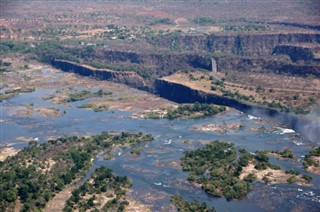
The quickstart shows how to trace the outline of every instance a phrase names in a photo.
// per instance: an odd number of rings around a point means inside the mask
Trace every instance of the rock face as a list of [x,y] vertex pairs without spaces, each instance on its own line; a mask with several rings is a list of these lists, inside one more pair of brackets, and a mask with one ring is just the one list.
[[302,46],[286,45],[278,45],[280,46],[276,46],[273,51],[273,54],[285,54],[289,56],[293,62],[295,62],[299,60],[313,60],[314,58],[313,49],[311,48],[306,47]]
[[80,65],[72,62],[61,60],[52,60],[52,65],[59,69],[60,69],[67,72],[73,72],[83,76],[91,76],[101,80],[107,80],[128,85],[132,87],[144,90],[146,89],[146,85],[142,77],[138,76],[135,72],[123,71],[115,71],[104,69],[96,69],[92,67],[84,65]]
[[[221,34],[199,35],[158,35],[147,39],[148,44],[164,50],[159,52],[151,51],[131,52],[124,50],[112,50],[101,47],[96,47],[91,55],[92,59],[106,64],[117,65],[126,67],[131,64],[148,69],[152,79],[169,75],[178,70],[188,69],[193,68],[200,69],[212,70],[212,58],[216,61],[218,71],[230,70],[245,71],[259,71],[284,72],[291,74],[305,76],[309,74],[320,76],[320,33],[289,33],[285,34],[281,33]],[[173,43],[176,49],[172,49]]]
[[217,52],[222,52],[226,53],[239,55],[247,57],[255,57],[268,56],[272,54],[274,48],[279,45],[284,44],[309,43],[318,44],[320,43],[320,33],[290,33],[286,34],[274,33],[252,34],[246,34],[242,34],[220,35],[213,34],[209,35],[185,35],[180,37],[176,36],[174,37],[169,34],[167,35],[154,37],[154,38],[147,41],[152,44],[158,46],[165,47],[169,47],[173,41],[180,50],[188,51]]
[[278,121],[287,125],[291,128],[307,137],[309,140],[317,142],[319,139],[320,121],[301,117],[291,114],[279,112],[275,110],[259,106],[252,105],[240,102],[236,100],[201,91],[193,89],[184,85],[172,82],[167,81],[162,79],[158,79],[155,83],[155,88],[157,93],[162,97],[180,103],[192,103],[196,102],[203,103],[210,103],[232,107],[241,111],[245,113],[266,118],[272,118]]

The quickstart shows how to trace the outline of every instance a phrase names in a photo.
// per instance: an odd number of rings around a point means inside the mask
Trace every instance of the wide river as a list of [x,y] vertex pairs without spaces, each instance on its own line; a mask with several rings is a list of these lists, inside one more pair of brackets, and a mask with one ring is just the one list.
[[[77,135],[99,134],[103,131],[119,132],[121,131],[151,133],[155,139],[151,142],[142,144],[143,149],[140,156],[133,156],[130,152],[130,148],[114,150],[115,160],[105,161],[103,155],[98,155],[94,161],[94,167],[88,172],[86,178],[98,166],[106,166],[112,168],[116,174],[129,176],[133,182],[131,196],[140,202],[151,205],[152,211],[165,211],[169,208],[171,195],[180,194],[186,199],[190,200],[194,199],[207,202],[210,206],[214,206],[220,211],[289,211],[293,209],[305,211],[320,211],[320,177],[306,172],[302,168],[301,158],[314,146],[319,144],[310,141],[279,123],[269,120],[263,120],[235,111],[207,118],[192,120],[157,120],[135,119],[130,118],[131,112],[115,111],[95,112],[75,107],[87,101],[76,102],[69,105],[54,105],[40,98],[56,91],[54,89],[38,89],[34,92],[21,94],[1,103],[1,145],[9,144],[16,148],[20,148],[29,145],[18,137],[36,138],[43,142],[50,137]],[[205,144],[215,140],[220,140],[234,143],[236,147],[243,147],[249,151],[264,150],[282,150],[286,148],[291,148],[298,159],[294,162],[277,160],[271,157],[271,162],[278,164],[285,169],[293,168],[304,174],[308,174],[313,177],[312,186],[306,187],[294,185],[268,185],[260,183],[252,183],[253,190],[242,200],[227,201],[223,198],[216,198],[208,196],[199,188],[191,185],[186,181],[188,173],[182,171],[179,162],[185,150],[194,150],[201,147]],[[30,103],[35,107],[52,107],[66,112],[63,116],[49,118],[36,116],[30,116],[26,117],[15,115],[17,110]],[[226,126],[231,123],[241,123],[245,126],[239,130],[227,129],[227,133],[221,134],[210,131],[194,131],[189,128],[210,124],[222,125]]]

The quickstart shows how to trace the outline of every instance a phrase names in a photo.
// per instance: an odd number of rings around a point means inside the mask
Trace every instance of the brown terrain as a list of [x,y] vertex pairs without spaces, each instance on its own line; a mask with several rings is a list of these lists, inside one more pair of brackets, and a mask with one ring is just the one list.
[[[55,104],[70,104],[66,99],[77,92],[79,87],[89,90],[102,90],[111,94],[90,98],[87,105],[77,106],[96,111],[111,110],[115,109],[136,112],[135,117],[150,111],[175,108],[177,104],[154,95],[160,93],[155,84],[158,79],[183,85],[193,89],[220,96],[227,96],[240,102],[271,107],[300,114],[305,114],[314,109],[317,114],[311,118],[319,120],[320,113],[315,110],[320,101],[320,2],[316,0],[300,1],[292,0],[270,1],[176,1],[162,0],[140,1],[67,1],[63,0],[51,1],[38,0],[22,1],[2,0],[0,4],[0,77],[1,101],[24,92],[32,92],[38,88],[53,89],[53,93],[42,97]],[[32,102],[27,102],[9,111],[10,116],[40,116],[48,118],[63,115],[63,111],[54,108],[34,107]],[[167,193],[158,191],[149,193],[139,199],[131,200],[125,211],[149,211],[149,205],[158,200],[169,198]],[[280,170],[257,170],[250,164],[242,171],[241,178],[252,172],[261,180],[266,176],[273,183],[283,183],[292,176]],[[66,199],[71,196],[72,185],[58,193],[47,205],[44,211],[60,211],[64,208]],[[238,131],[242,123],[230,123],[218,125],[196,126],[191,130],[210,131],[222,134],[228,131]],[[10,147],[0,148],[0,162],[18,151]],[[180,167],[176,160],[168,164],[154,164],[160,166]],[[34,138],[18,137],[18,141],[33,142]],[[212,73],[213,59],[217,62],[217,73]],[[111,73],[111,77],[96,77],[99,70],[102,74]],[[16,211],[21,210],[22,204],[16,200]],[[176,211],[170,206],[165,206],[162,211]],[[319,170],[312,166],[309,171],[319,174]],[[295,179],[302,184],[304,183],[300,175]],[[47,159],[46,164],[50,170],[51,161]],[[132,170],[138,173],[149,170]],[[176,186],[189,188],[182,183]],[[99,199],[105,203],[108,199]],[[112,82],[105,83],[106,78]]]

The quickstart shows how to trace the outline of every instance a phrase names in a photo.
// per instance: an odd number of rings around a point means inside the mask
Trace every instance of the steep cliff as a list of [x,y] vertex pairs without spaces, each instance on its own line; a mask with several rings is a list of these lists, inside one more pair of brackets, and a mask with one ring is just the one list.
[[297,116],[293,114],[279,112],[273,109],[268,108],[257,105],[251,105],[221,96],[193,89],[184,85],[172,82],[167,81],[162,79],[158,79],[155,84],[156,90],[160,96],[179,103],[192,103],[196,102],[203,103],[210,103],[220,105],[228,106],[239,110],[246,113],[266,118],[272,118],[282,123],[284,123],[298,132],[302,134],[312,141],[318,142],[319,136],[320,124],[320,120],[315,120],[311,118]]
[[273,51],[272,54],[285,54],[289,56],[293,62],[295,62],[299,60],[310,60],[314,59],[313,48],[309,47],[302,46],[286,45],[278,45],[280,46],[276,46]]
[[89,66],[77,64],[72,62],[61,60],[52,60],[52,65],[59,69],[60,69],[67,72],[73,72],[83,76],[91,76],[101,80],[108,80],[119,83],[125,84],[135,88],[142,89],[146,89],[146,85],[142,77],[139,76],[134,72],[115,71],[104,69],[96,69]]
[[213,52],[222,52],[230,54],[233,54],[250,57],[255,57],[268,56],[272,54],[273,50],[277,45],[284,44],[307,43],[320,43],[320,33],[289,33],[285,34],[279,33],[258,33],[254,34],[252,33],[232,34],[227,34],[196,35],[184,35],[178,36],[170,34],[161,36],[156,36],[151,39],[148,39],[148,42],[153,45],[169,48],[174,44],[180,51]]

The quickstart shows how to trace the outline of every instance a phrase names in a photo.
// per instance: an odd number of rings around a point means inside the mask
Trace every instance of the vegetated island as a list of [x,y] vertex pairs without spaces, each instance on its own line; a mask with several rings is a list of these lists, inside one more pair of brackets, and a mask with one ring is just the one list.
[[188,178],[188,181],[195,184],[201,185],[201,188],[207,192],[207,193],[216,197],[225,197],[229,200],[245,196],[250,190],[250,183],[254,181],[262,181],[266,183],[278,184],[281,183],[296,183],[305,184],[310,183],[313,177],[306,175],[303,176],[294,170],[287,171],[281,170],[280,166],[270,164],[268,155],[266,151],[258,151],[254,153],[247,152],[244,148],[237,151],[232,143],[226,143],[218,141],[214,141],[200,149],[193,151],[186,151],[181,159],[181,164],[184,171],[190,171]]
[[63,211],[71,212],[75,210],[82,211],[94,210],[113,211],[123,211],[124,209],[129,203],[125,198],[126,190],[131,187],[132,183],[128,177],[117,176],[113,174],[112,170],[105,167],[98,167],[95,171],[87,181],[82,185],[78,188],[73,191],[71,197],[66,201],[66,206]]
[[269,155],[274,157],[278,159],[284,160],[293,159],[294,155],[293,157],[293,153],[291,149],[287,148],[281,151],[271,151],[269,154]]
[[189,211],[206,212],[216,212],[216,209],[213,207],[210,209],[205,201],[200,204],[198,201],[195,200],[191,201],[185,201],[181,196],[175,195],[176,196],[172,196],[170,200],[173,205],[177,208],[177,211]]
[[[79,137],[75,136],[69,137],[64,137],[39,144],[35,142],[12,157],[8,157],[4,162],[0,162],[0,211],[5,211],[19,209],[26,211],[35,211],[43,209],[50,200],[69,185],[82,178],[91,166],[93,158],[99,153],[108,153],[114,148],[132,146],[142,142],[150,141],[153,139],[151,135],[136,134],[132,134],[124,132],[120,134],[110,134],[103,132],[102,134],[86,137]],[[119,186],[125,188],[129,184],[126,178],[116,177],[110,173],[110,177],[108,181],[102,183],[100,186],[107,185]],[[92,177],[99,180],[99,176],[111,172],[103,169],[99,169]],[[111,204],[111,206],[121,208],[126,204]],[[80,207],[88,207],[74,204],[75,208]],[[94,207],[96,203],[92,199]],[[98,181],[93,184],[99,184]],[[110,192],[114,191],[111,188]],[[92,204],[91,199],[89,204]]]
[[305,157],[303,165],[304,163],[304,168],[308,171],[318,175],[320,175],[320,147],[314,147]]
[[171,120],[179,118],[185,119],[189,119],[200,118],[202,117],[215,115],[222,112],[226,111],[226,107],[222,106],[217,107],[210,104],[200,103],[197,102],[193,104],[183,104],[178,106],[178,108],[171,110],[169,109],[160,111],[156,111],[144,114],[144,118],[149,119],[156,119],[165,118]]

